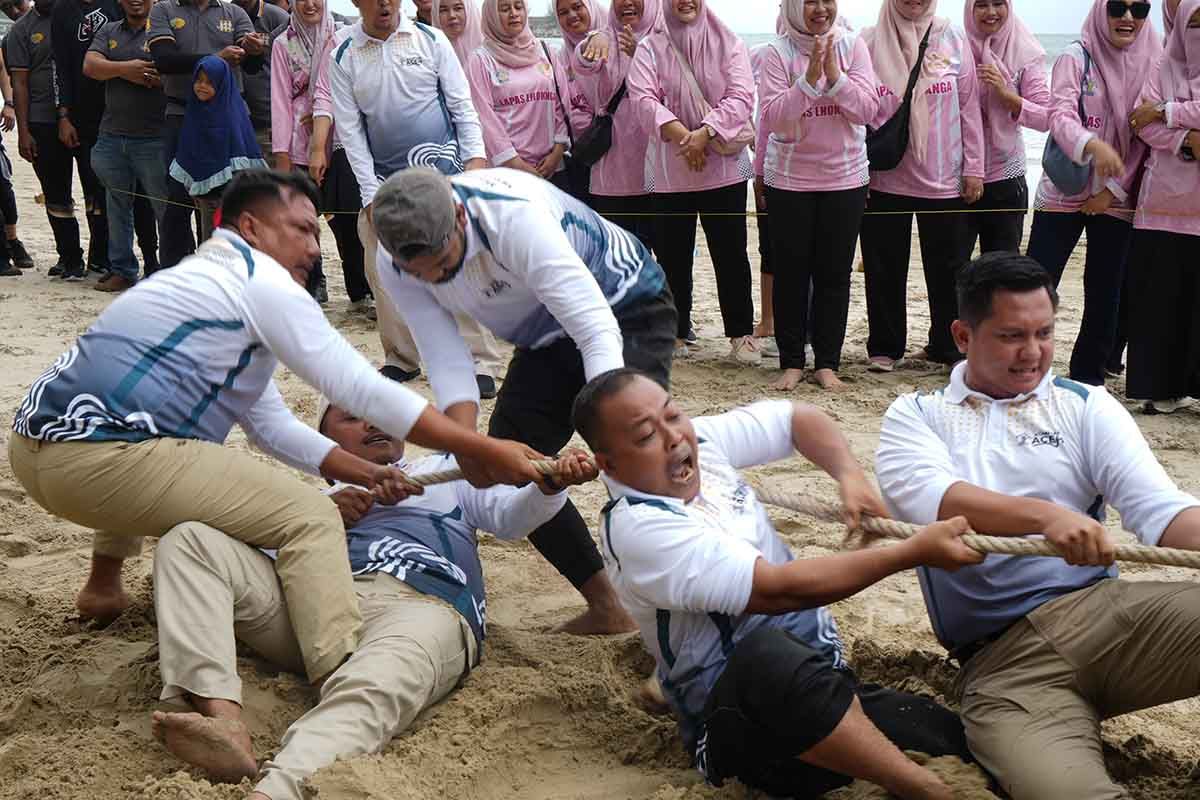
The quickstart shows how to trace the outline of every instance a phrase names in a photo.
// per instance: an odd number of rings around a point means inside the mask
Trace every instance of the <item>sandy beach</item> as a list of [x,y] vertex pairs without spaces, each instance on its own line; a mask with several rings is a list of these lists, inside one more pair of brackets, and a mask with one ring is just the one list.
[[[649,715],[631,697],[653,664],[636,635],[580,639],[549,631],[582,610],[581,598],[526,542],[506,543],[482,536],[490,623],[483,664],[452,697],[426,714],[382,753],[337,763],[315,774],[311,787],[320,800],[404,799],[541,800],[750,798],[754,795],[738,785],[713,790],[689,767],[670,718]],[[0,481],[0,800],[115,798],[165,800],[242,798],[251,786],[213,786],[165,751],[149,733],[160,687],[150,575],[153,547],[127,564],[125,578],[134,604],[116,623],[100,631],[81,624],[72,605],[90,557],[90,532],[51,517],[33,502],[15,480],[5,458]],[[20,235],[37,261],[37,271],[0,280],[0,432],[6,442],[13,414],[27,387],[113,299],[84,284],[52,281],[45,274],[56,259],[33,172],[16,154],[15,135],[6,135],[21,214]],[[855,667],[863,679],[941,698],[956,673],[932,635],[914,573],[896,575],[832,609]],[[1138,799],[1177,800],[1200,797],[1200,777],[1191,779],[1200,755],[1200,701],[1190,700],[1112,719],[1103,725],[1108,768]],[[945,385],[948,373],[937,365],[911,364],[883,376],[865,371],[866,316],[861,273],[856,272],[842,374],[848,390],[831,395],[806,382],[791,395],[827,410],[846,431],[858,458],[870,471],[883,412],[898,394]],[[692,416],[713,413],[774,394],[769,386],[778,365],[741,369],[728,360],[708,254],[702,243],[696,267],[696,325],[702,344],[674,367],[674,394]],[[238,665],[245,683],[246,718],[260,759],[274,751],[284,730],[315,701],[301,677],[278,672],[245,651]],[[1188,410],[1170,417],[1135,417],[1169,474],[1187,491],[1200,494],[1200,416]],[[373,323],[349,313],[332,238],[327,229],[323,238],[330,285],[329,318],[369,359],[382,359]],[[799,556],[821,556],[840,547],[842,530],[782,511],[774,514],[779,530]],[[1067,269],[1057,335],[1056,369],[1064,373],[1081,314],[1082,244]],[[834,484],[810,464],[798,458],[752,472],[769,484],[834,499]],[[928,314],[918,256],[914,255],[910,277],[909,351],[924,345]],[[277,378],[288,403],[301,418],[311,421],[318,401],[315,392],[285,370]],[[936,763],[967,798],[992,798],[977,769]],[[606,496],[598,483],[571,492],[593,527]],[[1189,570],[1130,566],[1123,573],[1131,579],[1195,580]],[[834,795],[840,798],[884,798],[874,787],[856,785]],[[236,429],[227,445],[247,450],[245,436]],[[750,222],[751,260],[758,269],[754,230]],[[1119,536],[1119,522],[1111,512],[1109,526]],[[260,454],[265,469],[283,469]],[[1123,397],[1122,379],[1109,387]]]

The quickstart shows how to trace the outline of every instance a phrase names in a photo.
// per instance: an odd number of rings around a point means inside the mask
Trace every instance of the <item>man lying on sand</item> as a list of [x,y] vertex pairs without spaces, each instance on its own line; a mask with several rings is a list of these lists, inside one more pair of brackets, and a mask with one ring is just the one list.
[[122,559],[140,552],[140,536],[160,536],[184,521],[203,522],[236,539],[279,550],[278,570],[295,617],[307,674],[314,683],[331,673],[355,648],[361,624],[350,573],[341,560],[344,529],[335,511],[298,479],[222,445],[236,423],[261,450],[287,464],[328,478],[360,483],[393,503],[402,475],[352,456],[292,416],[272,378],[280,362],[325,394],[398,437],[470,457],[476,483],[538,481],[528,447],[481,436],[452,422],[416,393],[384,378],[333,328],[303,287],[320,253],[316,188],[306,177],[258,170],[239,173],[222,195],[222,226],[191,256],[131,288],[106,308],[86,332],[35,382],[14,417],[9,456],[13,472],[32,498],[50,513],[97,531],[92,573],[77,602],[82,613],[100,618],[114,618],[128,603],[120,582]]
[[[182,523],[161,539],[155,555],[154,582],[164,700],[188,702],[198,713],[154,713],[154,732],[174,754],[222,781],[260,775],[253,800],[300,800],[303,779],[337,759],[376,752],[407,727],[419,712],[444,698],[478,664],[485,631],[485,602],[482,569],[477,551],[476,527],[510,539],[524,537],[561,511],[567,494],[531,485],[478,490],[460,481],[429,487],[424,494],[390,506],[376,504],[371,494],[356,486],[338,486],[331,495],[346,524],[350,566],[364,623],[357,651],[321,686],[319,702],[285,732],[279,751],[258,770],[248,731],[241,721],[241,682],[236,671],[236,638],[281,669],[303,671],[290,608],[270,557],[201,523]],[[341,408],[331,407],[319,416],[319,430],[347,451],[378,465],[391,465],[414,474],[456,468],[453,456],[436,454],[408,464],[403,458],[404,443]],[[559,486],[572,485],[593,479],[597,473],[584,456],[573,454],[560,458]]]
[[951,574],[936,568],[920,570],[921,584],[935,633],[962,666],[956,688],[970,749],[1014,800],[1112,800],[1131,797],[1105,771],[1100,733],[1101,719],[1200,694],[1200,584],[1117,580],[1113,547],[1100,521],[1106,501],[1119,510],[1123,525],[1147,544],[1200,550],[1200,509],[1196,499],[1178,490],[1162,469],[1128,412],[1104,388],[1079,384],[1053,375],[1055,313],[1058,300],[1051,277],[1034,260],[1012,253],[992,253],[971,262],[960,275],[954,338],[966,360],[953,369],[949,386],[932,394],[916,393],[897,398],[885,416],[877,458],[877,473],[885,498],[900,518],[919,523],[965,516],[974,530],[1003,537],[1041,533],[1062,551],[1065,560],[991,555],[981,564]]
[[601,537],[606,567],[619,596],[638,624],[646,647],[657,658],[658,676],[696,765],[714,785],[733,777],[773,795],[811,798],[862,777],[904,798],[951,798],[951,792],[935,775],[906,758],[900,748],[969,757],[959,720],[953,713],[924,698],[859,683],[845,662],[835,623],[823,604],[843,599],[895,572],[926,563],[952,569],[982,560],[958,539],[967,526],[963,520],[935,524],[900,545],[795,561],[737,469],[803,454],[838,480],[849,525],[856,527],[860,513],[886,513],[833,421],[814,407],[787,401],[764,402],[692,423],[661,386],[635,370],[621,369],[598,376],[578,395],[574,411],[576,428],[593,449],[613,499],[604,509]]

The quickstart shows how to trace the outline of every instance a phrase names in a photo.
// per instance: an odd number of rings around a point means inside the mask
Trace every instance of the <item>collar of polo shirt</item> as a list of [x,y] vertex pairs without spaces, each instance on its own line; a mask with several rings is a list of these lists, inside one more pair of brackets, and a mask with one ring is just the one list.
[[[411,35],[415,30],[415,23],[410,20],[406,15],[402,13],[398,15],[398,24],[396,29],[389,37],[388,41],[399,35]],[[365,32],[360,21],[352,30],[352,35],[356,46],[360,46],[368,42],[378,42],[383,41],[371,36]]]
[[949,386],[944,390],[944,397],[948,402],[960,404],[972,397],[989,402],[1019,404],[1031,398],[1046,399],[1055,376],[1052,368],[1048,371],[1036,388],[1031,392],[1004,399],[998,399],[972,389],[966,384],[965,377],[968,362],[964,359],[952,369]]

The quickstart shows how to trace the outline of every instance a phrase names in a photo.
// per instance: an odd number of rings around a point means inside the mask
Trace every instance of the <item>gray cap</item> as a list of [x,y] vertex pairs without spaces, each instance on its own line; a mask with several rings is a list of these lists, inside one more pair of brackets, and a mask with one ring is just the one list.
[[437,170],[426,167],[410,167],[397,173],[384,182],[375,195],[372,205],[372,221],[380,244],[394,257],[406,249],[416,248],[439,249],[452,232],[456,218],[456,208],[449,179]]

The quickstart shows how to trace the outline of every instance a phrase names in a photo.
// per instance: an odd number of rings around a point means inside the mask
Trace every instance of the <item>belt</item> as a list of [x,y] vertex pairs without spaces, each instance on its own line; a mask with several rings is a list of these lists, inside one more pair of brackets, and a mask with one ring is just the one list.
[[952,650],[949,655],[959,663],[960,667],[964,667],[968,661],[986,647],[999,639],[1011,629],[1019,620],[1015,620],[997,631],[962,645]]

